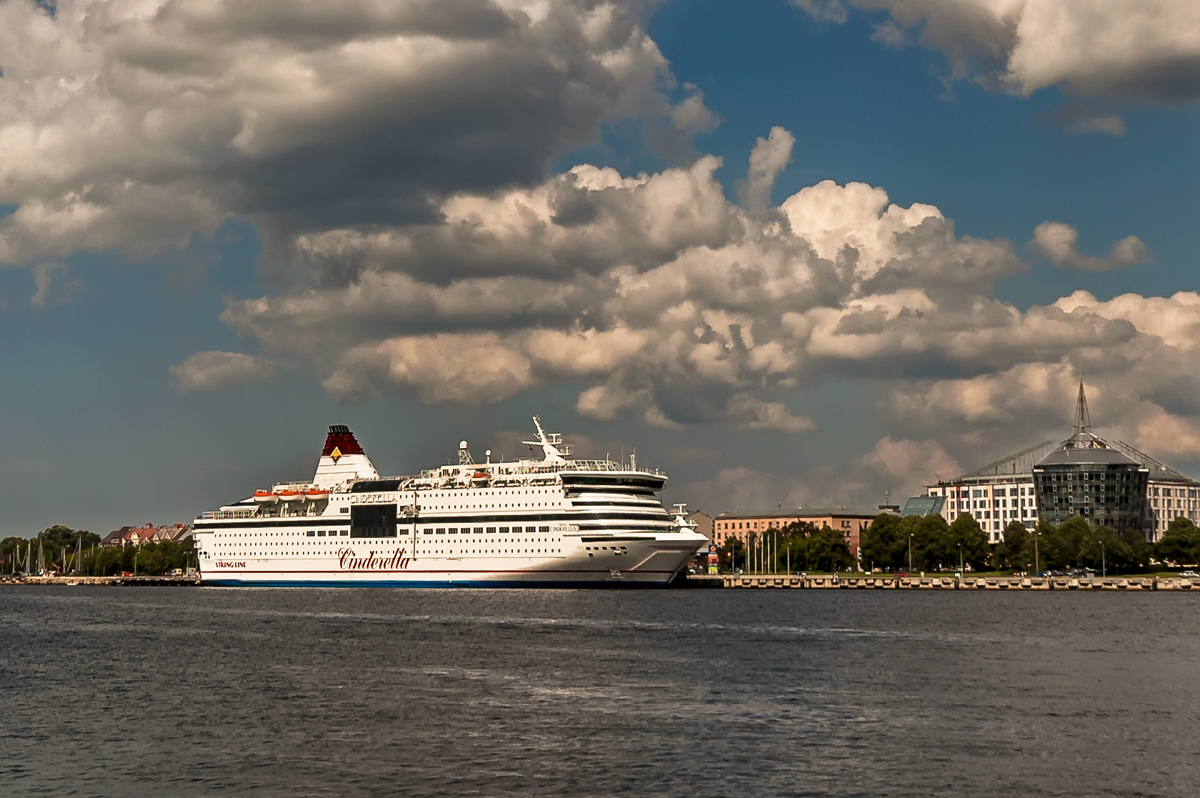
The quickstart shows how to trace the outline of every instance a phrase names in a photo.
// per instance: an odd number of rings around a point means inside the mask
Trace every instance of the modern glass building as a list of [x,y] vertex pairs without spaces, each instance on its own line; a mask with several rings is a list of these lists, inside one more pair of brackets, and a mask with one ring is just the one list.
[[1106,526],[1117,531],[1134,530],[1144,533],[1152,523],[1148,499],[1149,468],[1111,446],[1092,432],[1083,386],[1081,381],[1073,434],[1033,467],[1032,472],[1039,520],[1058,525],[1073,517],[1081,517],[1093,527]]
[[[1124,475],[1132,461],[1149,475],[1141,498],[1130,496],[1128,513],[1137,514],[1136,503],[1145,501],[1147,515],[1141,525],[1148,542],[1159,541],[1173,519],[1183,516],[1200,525],[1200,483],[1121,440],[1107,441],[1092,434],[1082,384],[1077,404],[1075,433],[1068,441],[1047,440],[964,475],[925,486],[927,497],[946,497],[940,513],[951,523],[961,514],[971,513],[994,543],[1000,542],[1004,527],[1016,520],[1030,530],[1042,519],[1058,524],[1075,514],[1087,518],[1090,524],[1124,528],[1128,515],[1110,519],[1111,512],[1120,510],[1122,498],[1116,495],[1124,488]],[[1043,491],[1035,488],[1034,467],[1051,466],[1042,472]],[[1130,483],[1140,483],[1142,478],[1129,473]]]

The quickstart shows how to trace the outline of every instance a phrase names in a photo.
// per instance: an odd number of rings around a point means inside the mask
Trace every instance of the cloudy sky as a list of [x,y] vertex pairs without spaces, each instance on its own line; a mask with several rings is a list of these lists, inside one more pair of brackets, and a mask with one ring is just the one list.
[[665,498],[713,513],[806,505],[869,508],[1070,430],[1076,384],[1082,369],[1097,433],[1124,440],[1191,474],[1200,474],[1200,6],[1175,0],[629,0],[362,0],[235,3],[227,0],[0,0],[0,295],[3,534],[28,534],[56,522],[103,532],[127,523],[181,521],[276,481],[309,476],[328,424],[349,423],[383,473],[408,473],[447,461],[464,438],[477,454],[520,456],[533,412],[591,457],[629,455],[672,475]]

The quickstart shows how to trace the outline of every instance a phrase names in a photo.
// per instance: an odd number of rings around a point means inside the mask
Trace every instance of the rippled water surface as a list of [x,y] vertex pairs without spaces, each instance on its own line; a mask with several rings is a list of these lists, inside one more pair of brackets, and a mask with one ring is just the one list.
[[0,794],[137,796],[230,794],[256,796],[498,795],[837,796],[1200,795],[1200,595],[683,590],[655,591],[322,590],[5,587],[0,599]]

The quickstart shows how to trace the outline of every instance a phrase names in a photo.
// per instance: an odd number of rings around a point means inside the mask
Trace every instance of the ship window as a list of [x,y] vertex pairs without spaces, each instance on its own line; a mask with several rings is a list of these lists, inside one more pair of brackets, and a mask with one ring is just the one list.
[[315,531],[311,530],[310,530],[306,532],[307,536],[312,537],[316,535]]
[[382,504],[380,505],[360,505],[352,507],[350,537],[358,538],[396,537],[396,516],[397,508],[395,504]]
[[547,533],[551,530],[549,526],[542,526],[538,528],[540,532]]
[[340,533],[341,536],[347,536],[349,535],[349,531],[347,530],[342,530]]
[[509,527],[499,527],[499,532],[505,534],[509,533]]
[[326,534],[324,530],[318,530],[316,535],[322,537]]
[[445,528],[437,528],[436,530],[436,534],[445,534]]
[[490,534],[494,534],[496,531],[496,527],[486,527],[486,532]]
[[452,528],[448,528],[448,533],[451,534],[457,534],[458,532],[458,528],[456,528],[450,527]]

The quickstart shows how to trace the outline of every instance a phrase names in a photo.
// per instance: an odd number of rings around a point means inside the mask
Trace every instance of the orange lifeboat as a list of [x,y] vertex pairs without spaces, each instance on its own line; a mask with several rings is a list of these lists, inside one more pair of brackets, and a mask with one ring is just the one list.
[[324,501],[328,499],[329,495],[329,491],[320,489],[311,489],[305,492],[306,498],[310,501]]
[[255,492],[253,497],[255,501],[261,504],[273,504],[279,501],[279,495],[271,491],[259,490]]
[[281,500],[285,502],[303,502],[306,498],[306,494],[304,491],[290,490],[282,490],[278,495]]

